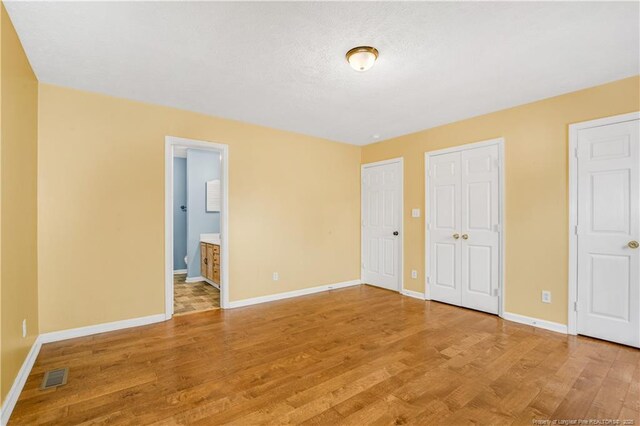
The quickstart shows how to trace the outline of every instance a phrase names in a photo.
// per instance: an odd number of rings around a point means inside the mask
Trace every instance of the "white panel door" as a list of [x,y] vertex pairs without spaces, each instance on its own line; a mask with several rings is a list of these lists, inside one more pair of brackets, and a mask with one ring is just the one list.
[[465,150],[461,152],[461,242],[461,285],[463,306],[491,313],[498,314],[499,304],[498,292],[499,288],[500,251],[499,226],[500,217],[499,206],[499,156],[497,144],[485,147]]
[[429,155],[427,181],[429,198],[427,203],[428,227],[428,285],[431,299],[495,314],[499,314],[500,260],[500,234],[501,230],[500,197],[500,163],[499,148],[496,143],[479,147],[460,148],[452,152]]
[[640,251],[637,247],[640,236],[640,141],[640,122],[636,120],[580,130],[578,134],[578,218],[577,323],[577,333],[634,346],[640,346]]
[[460,240],[461,218],[461,193],[460,152],[449,153],[430,157],[429,172],[429,208],[428,213],[430,218],[429,229],[429,257],[430,269],[429,273],[430,293],[432,299],[456,305],[461,305],[461,247]]
[[362,215],[363,251],[362,279],[366,283],[396,291],[400,291],[400,240],[399,233],[401,228],[402,194],[402,170],[400,161],[381,165],[364,166],[362,174]]

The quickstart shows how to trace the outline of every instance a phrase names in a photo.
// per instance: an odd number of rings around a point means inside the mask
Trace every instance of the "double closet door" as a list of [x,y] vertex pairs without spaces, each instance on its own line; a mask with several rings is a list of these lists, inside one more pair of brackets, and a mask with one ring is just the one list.
[[495,143],[432,154],[427,154],[426,182],[428,190],[427,207],[427,234],[428,278],[427,283],[430,299],[495,314],[499,313],[501,217],[500,206],[500,173],[501,161],[498,141]]

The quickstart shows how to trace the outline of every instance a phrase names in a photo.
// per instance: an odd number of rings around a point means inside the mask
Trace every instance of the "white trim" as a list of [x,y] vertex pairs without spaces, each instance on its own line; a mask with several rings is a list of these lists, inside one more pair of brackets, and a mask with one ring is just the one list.
[[578,266],[577,251],[577,236],[574,231],[577,225],[578,181],[577,159],[575,155],[578,141],[578,134],[579,130],[613,124],[640,119],[640,111],[581,122],[569,125],[569,141],[568,145],[569,167],[569,254],[568,277],[568,334],[577,335],[577,313],[574,308],[577,301],[577,270]]
[[204,282],[218,289],[220,289],[220,288],[219,284],[214,283],[213,281],[201,276],[197,277],[186,278],[184,283]]
[[429,161],[431,156],[439,155],[466,150],[496,145],[498,146],[498,160],[500,164],[499,171],[499,212],[500,216],[499,247],[500,247],[499,266],[500,273],[499,280],[499,293],[498,316],[503,317],[505,312],[504,308],[505,302],[505,279],[506,275],[505,258],[506,248],[505,244],[506,220],[505,208],[506,204],[505,199],[505,171],[504,138],[501,137],[493,139],[460,145],[443,149],[425,152],[424,159],[425,212],[424,219],[425,236],[424,240],[425,266],[424,276],[425,300],[431,300],[430,293],[430,286],[428,282],[430,276],[429,257],[429,222],[430,218],[429,201]]
[[425,300],[425,296],[424,293],[414,291],[405,289],[404,288],[401,292],[402,295],[422,300]]
[[439,155],[471,149],[491,146],[500,143],[504,143],[504,139],[505,138],[501,137],[475,142],[458,145],[452,147],[429,151],[427,153],[432,156]]
[[39,341],[41,344],[81,337],[135,327],[166,321],[165,314],[157,314],[148,316],[124,320],[76,328],[46,333],[39,335]]
[[187,273],[187,269],[181,269],[179,270],[174,270],[173,273],[174,275],[183,274]]
[[40,335],[35,340],[22,365],[1,407],[0,424],[5,425],[7,424],[18,400],[20,394],[25,384],[39,353],[41,346]]
[[398,257],[399,255],[399,281],[397,291],[402,292],[404,285],[404,157],[397,157],[395,158],[369,163],[361,164],[361,173],[360,175],[361,187],[361,263],[360,282],[364,282],[364,270],[363,266],[364,262],[364,238],[362,230],[364,209],[363,210],[364,193],[362,190],[363,180],[362,178],[364,169],[368,168],[396,163],[399,163],[401,171],[400,178],[400,184],[401,188],[400,195],[400,240]]
[[503,319],[514,322],[548,330],[564,334],[567,334],[567,326],[563,324],[558,323],[540,319],[517,314],[512,313],[508,312],[504,312],[502,316]]
[[302,296],[337,289],[358,285],[362,284],[360,280],[353,280],[348,281],[297,290],[252,298],[239,300],[230,302],[230,308],[235,308],[248,306],[268,302]]
[[229,270],[229,242],[230,238],[229,231],[229,147],[225,144],[189,139],[171,136],[165,136],[165,143],[165,316],[168,320],[173,314],[173,233],[173,208],[172,204],[173,192],[173,152],[175,146],[217,151],[221,153],[221,182],[222,186],[221,227],[221,267],[220,304],[223,309],[229,307],[229,291],[230,287]]

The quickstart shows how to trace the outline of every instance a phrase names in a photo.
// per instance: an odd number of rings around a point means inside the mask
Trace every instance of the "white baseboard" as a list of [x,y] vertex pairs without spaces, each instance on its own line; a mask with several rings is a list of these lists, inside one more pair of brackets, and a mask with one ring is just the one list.
[[235,308],[253,305],[268,302],[290,298],[312,294],[336,289],[359,285],[361,284],[361,280],[352,280],[343,282],[297,290],[252,298],[233,301],[229,302],[229,308]]
[[220,290],[220,286],[212,281],[206,278],[203,278],[204,281],[208,284],[219,290]]
[[567,334],[568,330],[566,325],[558,323],[540,319],[517,314],[507,312],[503,312],[502,318],[507,320],[540,328],[560,333]]
[[182,269],[178,270],[174,270],[173,273],[174,275],[181,274],[185,274],[187,273],[187,269]]
[[41,342],[39,336],[34,342],[23,363],[1,407],[0,424],[4,426],[7,424],[21,392],[31,371],[41,347]]
[[165,321],[165,314],[158,314],[154,315],[106,323],[71,329],[52,332],[42,334],[39,336],[39,340],[42,344],[80,337],[134,327]]
[[214,282],[204,277],[200,276],[198,277],[186,278],[184,283],[204,282],[218,289],[220,289],[219,285],[214,283]]
[[418,299],[423,300],[425,300],[425,296],[424,293],[413,291],[405,289],[402,289],[401,293],[402,295]]

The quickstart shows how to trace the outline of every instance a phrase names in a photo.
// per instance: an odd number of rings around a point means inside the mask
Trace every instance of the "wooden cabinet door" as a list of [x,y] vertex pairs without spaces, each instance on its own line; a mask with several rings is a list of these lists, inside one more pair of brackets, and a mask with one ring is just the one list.
[[212,281],[217,284],[220,285],[220,246],[214,244],[213,249],[213,258],[212,256],[213,270]]
[[200,257],[201,263],[200,267],[202,276],[206,277],[207,271],[207,262],[208,264],[207,255],[207,244],[201,242],[200,247]]
[[207,262],[207,266],[205,278],[210,279],[208,280],[213,280],[213,271],[214,263],[213,259],[214,257],[213,249],[213,245],[209,244],[206,244]]

